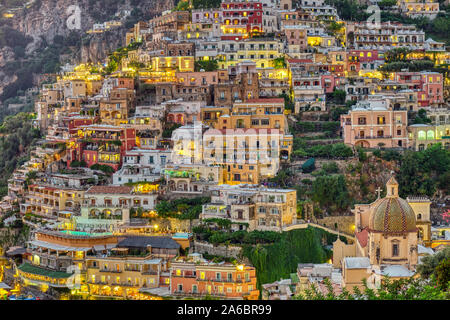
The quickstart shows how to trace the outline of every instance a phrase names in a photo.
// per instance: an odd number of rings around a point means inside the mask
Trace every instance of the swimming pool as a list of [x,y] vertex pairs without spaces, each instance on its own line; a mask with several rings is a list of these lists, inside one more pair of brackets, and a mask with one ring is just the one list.
[[96,233],[92,233],[80,231],[64,230],[63,229],[62,233],[65,233],[70,235],[81,236],[89,236],[93,237],[98,236],[108,236],[113,234],[110,232]]

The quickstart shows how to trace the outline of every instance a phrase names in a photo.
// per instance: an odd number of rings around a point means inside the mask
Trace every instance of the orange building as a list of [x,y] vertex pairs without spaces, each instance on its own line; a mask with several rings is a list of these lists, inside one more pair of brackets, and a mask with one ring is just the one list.
[[180,296],[199,297],[209,295],[223,299],[250,300],[257,300],[259,296],[259,290],[256,289],[256,270],[254,267],[242,265],[234,265],[230,263],[222,263],[224,264],[213,263],[204,259],[198,254],[194,254],[186,258],[178,258],[176,261],[172,262],[171,269],[170,291],[173,296]]

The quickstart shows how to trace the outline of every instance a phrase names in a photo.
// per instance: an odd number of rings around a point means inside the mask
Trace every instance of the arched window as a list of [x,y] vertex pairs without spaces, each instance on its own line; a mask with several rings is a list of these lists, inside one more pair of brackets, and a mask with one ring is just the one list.
[[427,132],[427,140],[434,140],[434,131],[430,130],[428,131]]
[[418,139],[420,140],[424,140],[426,139],[426,135],[425,131],[419,131],[418,134]]

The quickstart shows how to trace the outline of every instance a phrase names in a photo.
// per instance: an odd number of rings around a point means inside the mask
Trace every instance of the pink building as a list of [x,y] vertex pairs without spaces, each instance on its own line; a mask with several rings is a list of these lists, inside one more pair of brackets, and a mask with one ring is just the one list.
[[407,84],[410,89],[417,91],[418,98],[418,102],[419,106],[424,107],[428,106],[435,103],[443,103],[443,77],[441,73],[435,72],[395,72],[390,75],[390,79],[397,82],[401,84]]
[[407,110],[394,110],[389,104],[389,100],[368,100],[358,102],[350,112],[346,115],[341,115],[341,125],[344,141],[348,145],[365,147],[366,148],[377,148],[381,146],[389,148],[408,147],[407,124]]

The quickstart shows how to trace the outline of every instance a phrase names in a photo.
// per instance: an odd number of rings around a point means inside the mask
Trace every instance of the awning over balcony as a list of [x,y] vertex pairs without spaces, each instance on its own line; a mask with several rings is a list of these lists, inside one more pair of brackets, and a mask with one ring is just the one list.
[[56,244],[41,241],[37,240],[34,240],[29,243],[35,246],[59,251],[88,251],[92,249],[91,247],[76,247],[64,246]]

